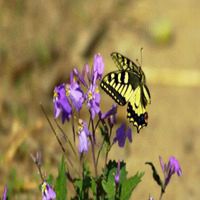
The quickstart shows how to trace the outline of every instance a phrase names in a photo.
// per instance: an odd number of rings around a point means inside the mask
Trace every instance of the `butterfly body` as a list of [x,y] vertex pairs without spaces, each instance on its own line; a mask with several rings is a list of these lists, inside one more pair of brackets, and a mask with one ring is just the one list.
[[115,102],[122,106],[128,103],[127,108],[127,117],[129,121],[133,123],[134,126],[136,126],[138,133],[142,127],[147,126],[148,120],[148,114],[146,110],[148,104],[150,104],[150,93],[146,84],[146,79],[143,71],[140,66],[136,65],[134,62],[122,55],[114,52],[111,55],[112,58],[119,70],[108,73],[103,79],[100,84],[102,89],[110,96],[115,100]]

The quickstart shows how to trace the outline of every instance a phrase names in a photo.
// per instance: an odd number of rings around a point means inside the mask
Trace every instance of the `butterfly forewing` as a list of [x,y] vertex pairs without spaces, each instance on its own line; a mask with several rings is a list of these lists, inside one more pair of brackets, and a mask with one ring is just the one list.
[[100,85],[103,90],[110,96],[120,105],[125,105],[131,96],[133,92],[133,90],[132,86],[129,82],[129,73],[124,71],[124,72],[119,71],[115,71],[108,74],[102,80]]
[[135,73],[135,75],[139,77],[140,79],[142,75],[141,73],[140,66],[137,65],[132,61],[128,58],[119,53],[115,52],[114,51],[111,55],[112,58],[114,62],[120,71],[121,70],[130,71],[134,73]]

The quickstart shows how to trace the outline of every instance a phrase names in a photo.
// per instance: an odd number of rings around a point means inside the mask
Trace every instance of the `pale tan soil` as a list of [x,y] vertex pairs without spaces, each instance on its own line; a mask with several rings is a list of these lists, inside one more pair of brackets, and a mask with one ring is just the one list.
[[[31,152],[41,149],[43,153],[46,172],[56,174],[56,166],[59,159],[60,150],[50,129],[40,110],[39,103],[42,102],[51,117],[53,112],[51,95],[55,84],[66,80],[73,66],[79,66],[79,70],[87,62],[92,63],[92,57],[95,52],[99,52],[103,55],[105,63],[105,72],[116,69],[109,55],[113,51],[119,51],[133,59],[140,58],[140,48],[143,47],[143,68],[146,73],[147,81],[151,92],[152,102],[149,108],[149,125],[141,131],[140,135],[134,135],[132,144],[127,146],[125,150],[115,147],[111,153],[109,158],[124,159],[127,163],[129,176],[140,170],[146,172],[142,182],[136,190],[133,199],[148,199],[149,194],[158,199],[159,189],[153,181],[150,168],[143,163],[150,160],[159,168],[158,156],[161,155],[165,161],[173,154],[180,162],[183,173],[182,177],[173,177],[172,181],[167,190],[163,199],[196,200],[200,199],[200,136],[200,87],[198,78],[200,73],[199,65],[200,61],[200,20],[200,1],[173,0],[163,1],[156,0],[126,1],[102,1],[96,2],[88,0],[77,3],[73,1],[26,1],[22,0],[14,1],[0,1],[0,112],[1,116],[0,125],[1,166],[0,170],[1,178],[1,192],[4,185],[9,179],[8,175],[11,168],[15,168],[17,172],[17,178],[24,181],[22,187],[25,192],[20,193],[17,187],[18,194],[12,199],[41,199],[37,186],[40,181],[36,169],[29,156]],[[150,38],[149,28],[155,22],[162,18],[171,22],[172,39],[162,45],[158,44]],[[95,35],[103,30],[93,49],[87,47]],[[111,105],[113,100],[104,95],[102,106],[109,107],[107,97]],[[181,76],[183,70],[187,77],[178,82],[174,75]],[[125,108],[120,108],[120,119],[125,119]]]

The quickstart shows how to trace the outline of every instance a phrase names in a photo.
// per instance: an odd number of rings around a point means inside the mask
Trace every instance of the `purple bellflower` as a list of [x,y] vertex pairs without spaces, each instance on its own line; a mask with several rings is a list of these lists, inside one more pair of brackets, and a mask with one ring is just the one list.
[[101,78],[103,72],[104,66],[101,55],[96,54],[98,55],[95,55],[93,67],[91,76],[89,73],[89,65],[87,70],[87,64],[86,66],[86,70],[85,68],[87,75],[88,73],[88,77],[90,84],[88,91],[86,95],[87,105],[90,111],[92,119],[94,119],[95,115],[100,113],[100,96],[98,88],[96,84],[96,80]]
[[112,128],[115,123],[116,125],[116,115],[110,115],[108,118],[108,123],[111,128]]
[[98,88],[96,85],[90,85],[89,89],[86,95],[87,103],[87,105],[90,111],[92,119],[94,119],[95,115],[98,114],[99,114],[100,110],[100,96]]
[[66,95],[71,101],[71,102],[77,111],[79,112],[82,107],[82,105],[84,101],[83,93],[81,89],[79,84],[75,81],[74,77],[73,72],[71,72],[70,77],[70,84],[67,84],[66,87]]
[[116,124],[116,120],[117,108],[116,104],[113,104],[111,109],[109,110],[105,113],[101,113],[101,110],[99,114],[101,120],[102,119],[105,120],[103,119],[108,119],[108,123],[110,127],[113,127],[114,124]]
[[117,111],[117,107],[116,104],[113,104],[111,109],[106,112],[107,113],[101,113],[100,111],[100,118],[102,119],[106,119],[111,116],[114,115],[116,115]]
[[88,152],[88,148],[89,144],[88,141],[88,137],[90,134],[89,130],[88,129],[87,123],[80,119],[79,118],[78,128],[79,144],[79,153],[83,153],[86,152],[84,153]]
[[131,141],[132,143],[132,133],[130,128],[126,129],[126,125],[124,124],[123,124],[117,129],[115,138],[113,139],[113,143],[114,143],[118,141],[119,148],[120,146],[121,148],[124,147],[126,139],[127,137],[130,143]]
[[[101,80],[103,73],[104,69],[104,65],[102,56],[99,54],[95,54],[94,59],[93,67],[91,71],[89,66],[87,63],[83,68],[82,73],[79,72],[77,68],[74,68],[73,72],[74,74],[83,85],[88,88],[89,87],[88,85],[96,85],[96,80]],[[89,83],[89,84],[86,83],[85,77],[86,77]]]
[[164,175],[165,180],[164,183],[164,188],[166,188],[166,187],[170,181],[171,178],[173,174],[177,173],[178,176],[181,176],[182,175],[182,171],[180,165],[178,161],[175,157],[171,156],[169,159],[168,163],[167,164],[163,162],[161,155],[159,158],[161,167]]
[[52,187],[45,181],[42,183],[42,200],[51,200],[56,199],[56,194]]
[[2,200],[7,200],[7,186],[5,186],[4,188],[3,197],[2,195]]
[[93,75],[92,81],[93,79],[93,84],[95,84],[97,79],[100,80],[102,79],[102,75],[104,70],[104,64],[102,56],[100,54],[96,54],[94,57],[93,70],[92,76]]
[[78,81],[84,85],[86,88],[87,86],[87,84],[84,78],[85,76],[85,68],[84,66],[82,73],[82,74],[79,72],[77,68],[74,68],[73,70],[73,74],[77,77]]
[[120,160],[118,160],[117,169],[117,171],[115,177],[115,185],[118,187],[120,180]]
[[62,123],[64,123],[66,119],[69,120],[71,116],[72,112],[72,109],[69,102],[68,98],[66,96],[65,84],[62,84],[56,87],[55,86],[54,93],[53,101],[54,105],[54,117],[57,118],[61,113]]

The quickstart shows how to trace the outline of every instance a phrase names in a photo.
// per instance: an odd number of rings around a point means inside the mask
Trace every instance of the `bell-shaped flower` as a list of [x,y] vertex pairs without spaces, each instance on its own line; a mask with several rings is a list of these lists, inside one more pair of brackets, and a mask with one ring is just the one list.
[[91,83],[95,84],[97,79],[100,80],[101,80],[103,74],[104,68],[104,64],[102,56],[99,54],[95,54],[94,58],[93,69],[92,74],[92,78],[93,82]]
[[99,114],[100,110],[100,96],[98,88],[96,85],[90,85],[89,89],[86,95],[87,107],[89,108],[91,115],[92,119],[94,119],[95,115],[98,114]]
[[45,181],[42,183],[41,190],[42,188],[42,200],[51,200],[56,199],[56,194],[52,187]]
[[117,107],[116,104],[113,104],[111,109],[110,109],[105,113],[100,113],[100,118],[102,119],[106,119],[110,116],[112,115],[116,115],[117,111]]
[[69,120],[71,116],[72,112],[72,108],[71,107],[68,99],[66,95],[65,85],[64,83],[60,85],[56,87],[55,86],[54,93],[53,101],[54,105],[54,117],[57,118],[61,113],[62,122],[64,123],[66,119]]
[[85,68],[84,66],[82,73],[79,72],[77,68],[74,68],[73,70],[73,74],[77,77],[78,81],[84,85],[86,88],[87,86],[87,84],[85,80]]
[[132,133],[130,128],[127,129],[125,124],[121,124],[121,126],[117,129],[115,138],[113,140],[114,144],[116,142],[118,142],[119,147],[124,147],[126,139],[127,137],[130,143],[131,141],[132,143]]
[[2,195],[2,200],[7,200],[7,189],[8,191],[7,186],[5,186],[4,188],[3,197]]
[[117,169],[115,177],[115,183],[116,187],[118,187],[120,180],[120,160],[118,160]]
[[80,119],[79,118],[78,127],[78,128],[79,146],[78,144],[79,153],[89,152],[88,151],[89,144],[88,141],[88,137],[90,134],[89,130],[88,129],[87,123]]
[[168,163],[164,163],[161,156],[159,158],[161,167],[164,175],[165,180],[164,183],[164,188],[166,188],[166,187],[169,183],[172,176],[172,175],[176,173],[179,177],[180,176],[182,175],[182,171],[179,163],[177,159],[173,156],[170,157]]
[[70,76],[70,84],[66,84],[66,95],[71,101],[71,102],[77,111],[79,112],[82,107],[82,105],[84,101],[83,91],[81,89],[80,85],[75,81],[73,73],[73,71]]
[[111,109],[109,110],[105,113],[101,113],[101,110],[99,114],[100,119],[104,119],[102,120],[107,119],[108,119],[108,123],[110,127],[113,127],[114,124],[116,124],[116,120],[117,108],[116,104],[113,104]]

